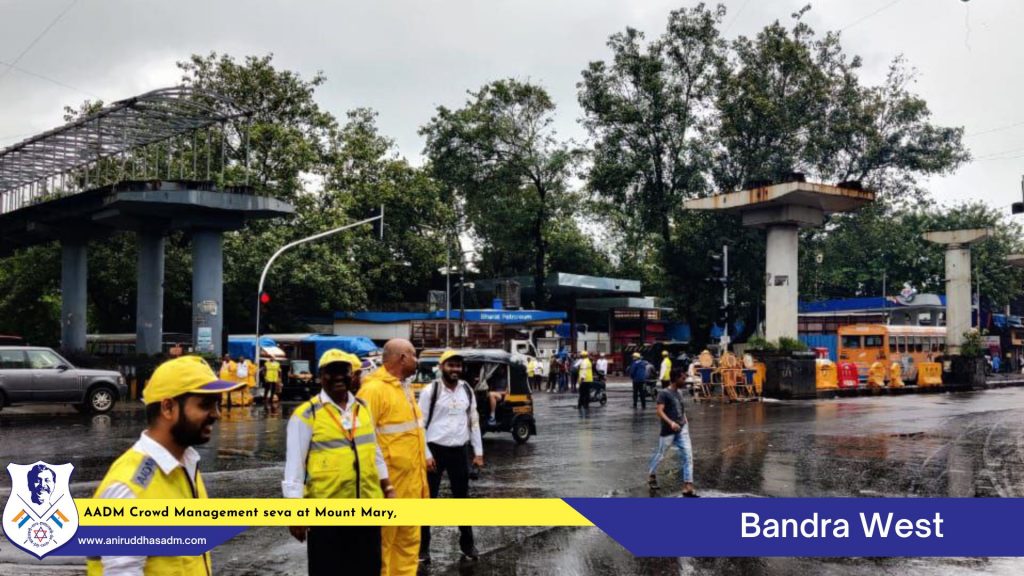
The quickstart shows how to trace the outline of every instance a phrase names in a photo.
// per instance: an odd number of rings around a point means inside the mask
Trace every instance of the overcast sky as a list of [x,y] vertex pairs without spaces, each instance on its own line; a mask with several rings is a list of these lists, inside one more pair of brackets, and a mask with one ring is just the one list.
[[[0,148],[60,124],[62,107],[94,96],[110,101],[178,83],[175,62],[193,53],[222,52],[238,56],[274,52],[276,65],[309,75],[322,70],[329,81],[316,95],[320,104],[340,118],[350,107],[367,106],[378,110],[381,131],[396,141],[402,154],[417,162],[424,142],[416,133],[438,105],[459,106],[467,90],[504,76],[542,83],[557,101],[559,134],[583,141],[575,86],[586,63],[609,56],[604,44],[609,35],[631,25],[652,37],[661,33],[670,10],[697,2],[652,0],[374,0],[370,1],[178,0],[0,0]],[[818,31],[841,29],[846,52],[864,57],[864,80],[877,84],[893,57],[902,53],[920,74],[914,90],[927,100],[938,124],[964,126],[974,161],[951,176],[933,179],[928,186],[942,203],[977,197],[1008,211],[1010,203],[1021,200],[1021,175],[1024,171],[1024,38],[1024,1],[1009,0],[817,0],[807,20]],[[806,0],[727,0],[725,36],[750,35],[777,18],[786,21]],[[3,65],[17,61],[17,70]]]

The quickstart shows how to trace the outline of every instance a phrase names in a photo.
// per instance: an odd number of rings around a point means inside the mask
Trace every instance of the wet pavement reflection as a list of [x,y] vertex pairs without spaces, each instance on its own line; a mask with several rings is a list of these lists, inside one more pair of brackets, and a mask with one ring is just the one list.
[[[919,496],[1024,497],[1024,388],[1004,388],[985,392],[848,398],[812,401],[733,404],[687,402],[695,461],[695,482],[704,497]],[[652,406],[645,411],[631,409],[629,385],[610,384],[608,405],[579,414],[574,396],[542,393],[535,395],[538,435],[517,446],[509,434],[484,436],[486,467],[470,490],[477,497],[648,496],[645,467],[657,440],[659,426]],[[430,574],[512,575],[517,574],[740,574],[771,575],[801,572],[827,574],[1018,574],[1024,572],[1024,559],[636,559],[597,529],[537,528],[476,528],[479,562],[459,561],[456,529],[435,529]],[[145,420],[140,404],[120,405],[110,416],[82,416],[67,407],[12,407],[0,412],[0,466],[37,460],[75,463],[74,496],[89,497],[111,461],[136,440]],[[285,449],[285,425],[297,403],[287,403],[272,413],[259,407],[227,409],[210,443],[199,448],[204,475],[212,497],[279,497]],[[252,529],[213,552],[217,574],[305,574],[305,550],[281,528]],[[22,574],[30,561],[10,546],[0,546],[0,574]],[[660,498],[679,495],[673,453],[659,469]],[[80,559],[49,558],[43,563],[52,574],[84,574]],[[681,528],[701,519],[681,517]],[[10,489],[0,483],[0,499],[5,499]]]

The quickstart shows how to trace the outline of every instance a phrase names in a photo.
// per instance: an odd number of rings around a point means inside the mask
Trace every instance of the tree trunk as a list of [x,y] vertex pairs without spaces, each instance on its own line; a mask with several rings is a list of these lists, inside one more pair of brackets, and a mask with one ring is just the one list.
[[546,243],[543,236],[543,216],[539,216],[536,221],[534,227],[535,243],[535,264],[534,275],[535,305],[538,309],[542,309],[548,304],[548,296],[545,284],[545,275]]

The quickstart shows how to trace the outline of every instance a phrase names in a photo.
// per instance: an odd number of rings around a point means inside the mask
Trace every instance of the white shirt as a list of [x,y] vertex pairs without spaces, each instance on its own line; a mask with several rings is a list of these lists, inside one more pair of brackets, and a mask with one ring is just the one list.
[[[430,401],[435,386],[440,386],[432,418],[425,434],[427,442],[449,447],[456,447],[471,443],[476,456],[483,456],[483,450],[475,394],[467,394],[468,384],[460,380],[457,386],[451,390],[439,380],[435,380],[420,391],[419,402],[425,425],[430,411]],[[428,446],[425,456],[430,459],[432,455]]]
[[608,361],[604,358],[599,358],[596,363],[596,371],[603,374],[607,374],[608,368]]
[[[298,410],[290,417],[287,427],[286,456],[284,479],[282,483],[282,491],[285,498],[304,498],[304,493],[306,474],[306,463],[313,432],[312,428],[299,417]],[[355,405],[354,396],[350,394],[344,410],[328,396],[325,391],[321,391],[319,397],[320,403],[333,405],[341,414],[343,420],[354,417],[353,409]],[[389,478],[388,470],[379,445],[376,445],[375,456],[375,464],[380,481]]]
[[[153,459],[164,475],[170,475],[179,465],[185,469],[191,482],[194,486],[200,454],[191,447],[186,448],[180,461],[176,458],[162,445],[148,436],[144,430],[132,448]],[[146,557],[142,556],[107,556],[101,558],[102,567],[104,576],[143,576]],[[135,495],[125,483],[119,482],[114,482],[101,494],[99,498],[135,498]]]

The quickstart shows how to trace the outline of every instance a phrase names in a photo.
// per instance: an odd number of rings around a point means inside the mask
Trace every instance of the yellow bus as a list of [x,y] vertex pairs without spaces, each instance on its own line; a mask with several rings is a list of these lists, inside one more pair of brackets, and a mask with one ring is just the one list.
[[946,328],[925,326],[866,324],[855,324],[839,328],[837,342],[837,362],[852,362],[857,365],[859,374],[864,378],[872,363],[880,360],[887,369],[894,362],[899,362],[903,370],[903,380],[911,382],[917,379],[917,365],[921,362],[931,361],[945,353]]

